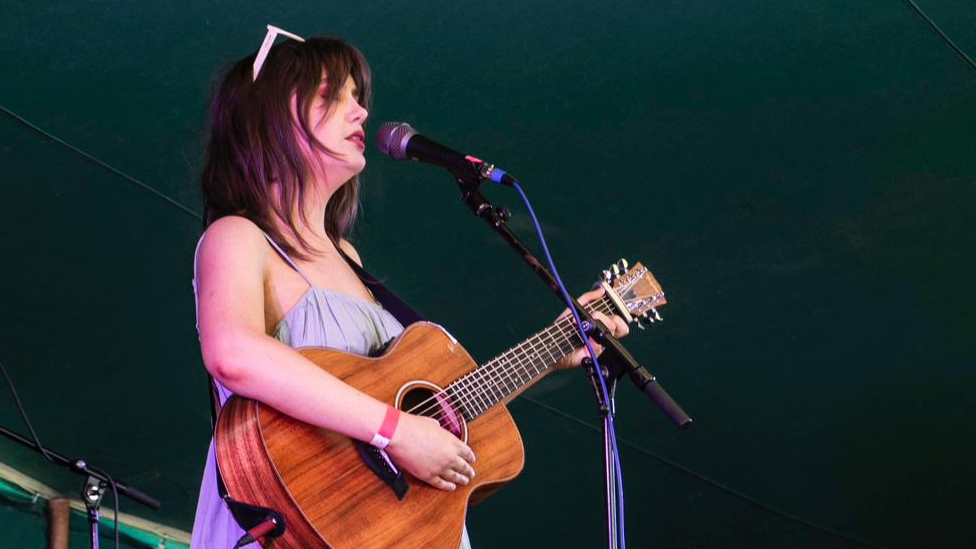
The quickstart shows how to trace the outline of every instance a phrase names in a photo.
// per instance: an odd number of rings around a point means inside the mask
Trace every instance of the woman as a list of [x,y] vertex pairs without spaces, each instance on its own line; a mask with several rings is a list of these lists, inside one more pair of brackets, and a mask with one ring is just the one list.
[[[359,51],[339,39],[327,38],[302,39],[271,27],[263,51],[239,61],[229,70],[210,102],[210,138],[202,181],[207,228],[194,258],[199,333],[204,364],[216,381],[221,405],[231,393],[255,399],[299,420],[383,447],[405,471],[437,488],[452,491],[475,476],[475,456],[471,449],[432,419],[396,411],[328,374],[293,350],[305,346],[331,347],[363,355],[374,353],[403,330],[403,326],[373,298],[347,260],[362,264],[356,251],[346,239],[355,219],[360,172],[365,168],[364,132],[371,87],[370,69]],[[216,493],[213,452],[211,448],[201,490],[192,542],[193,548],[229,548],[243,534]],[[603,319],[621,335],[628,331],[621,319]],[[269,49],[276,31],[293,38]],[[579,363],[579,352],[565,363]]]

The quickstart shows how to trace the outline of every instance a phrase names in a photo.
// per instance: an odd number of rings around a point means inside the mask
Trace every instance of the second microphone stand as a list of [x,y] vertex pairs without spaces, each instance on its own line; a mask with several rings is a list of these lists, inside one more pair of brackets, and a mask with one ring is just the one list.
[[[83,459],[68,459],[59,453],[47,448],[42,448],[35,442],[8,429],[0,427],[0,434],[18,443],[39,453],[56,465],[60,465],[87,479],[80,496],[86,507],[89,526],[90,542],[92,549],[99,549],[99,535],[100,505],[110,480],[109,476],[101,470],[92,468]],[[118,493],[152,509],[160,508],[160,502],[154,498],[123,482],[116,480],[115,485]]]

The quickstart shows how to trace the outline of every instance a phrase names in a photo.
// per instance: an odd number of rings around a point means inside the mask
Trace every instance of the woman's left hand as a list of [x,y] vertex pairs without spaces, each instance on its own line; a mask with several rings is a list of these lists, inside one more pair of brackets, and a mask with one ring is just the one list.
[[[593,318],[603,323],[609,330],[612,336],[619,339],[629,334],[629,327],[623,319],[616,315],[610,316],[594,311],[590,313]],[[556,369],[578,366],[584,357],[588,357],[588,352],[585,346],[576,349],[554,365]],[[583,306],[604,296],[605,292],[604,288],[599,288],[583,294],[576,300]],[[598,355],[603,352],[603,347],[590,339],[591,344]],[[568,309],[560,315],[560,319],[570,316]]]

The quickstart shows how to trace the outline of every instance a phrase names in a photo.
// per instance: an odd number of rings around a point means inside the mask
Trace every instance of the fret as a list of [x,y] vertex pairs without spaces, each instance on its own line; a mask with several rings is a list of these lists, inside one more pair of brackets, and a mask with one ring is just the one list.
[[515,390],[521,384],[513,382],[511,377],[512,373],[505,361],[506,355],[502,355],[480,367],[478,371],[487,372],[486,377],[490,378],[490,382],[496,399],[493,404],[501,401]]
[[517,381],[516,389],[523,385],[531,379],[527,372],[524,369],[520,360],[513,354],[509,354],[505,356],[505,360],[509,363],[511,371],[516,375]]
[[477,417],[486,411],[489,407],[481,397],[477,386],[472,379],[470,375],[460,378],[464,381],[469,398],[475,409],[475,416]]
[[496,403],[501,401],[511,393],[508,385],[505,379],[506,375],[503,368],[501,368],[499,364],[496,363],[492,368],[492,384],[498,395]]
[[499,391],[495,382],[495,372],[490,368],[483,368],[479,370],[482,374],[482,385],[486,389],[485,394],[490,402],[490,406],[492,406],[503,399],[505,395]]
[[513,389],[516,389],[524,384],[532,378],[525,370],[521,359],[518,355],[520,348],[516,347],[509,350],[506,354],[502,355],[503,360],[507,361],[509,370],[517,376],[517,386]]
[[475,372],[473,372],[472,383],[474,393],[478,400],[480,405],[483,409],[482,413],[495,404],[491,400],[486,392],[483,388],[484,382],[483,374],[482,376],[477,369]]
[[487,408],[486,404],[480,395],[480,392],[478,386],[472,378],[466,378],[467,391],[471,400],[479,409],[479,415],[484,412]]
[[460,402],[463,408],[469,412],[466,417],[476,417],[479,412],[473,408],[473,404],[467,395],[465,378],[462,378],[449,385],[447,389],[451,391],[456,397],[457,401]]
[[[549,369],[549,368],[582,344],[582,340],[576,330],[573,317],[565,317],[489,361],[455,382],[460,390],[469,421],[479,416]],[[609,298],[605,297],[584,307],[590,312],[596,311],[611,313]]]
[[499,367],[504,373],[506,381],[506,389],[509,394],[513,393],[522,383],[521,378],[512,377],[518,374],[511,369],[511,364],[506,361],[504,357],[500,357],[500,360],[497,361]]
[[532,379],[532,375],[525,367],[526,360],[525,359],[525,351],[523,347],[524,343],[512,349],[508,355],[508,357],[514,364],[519,375],[519,377],[522,382],[520,385],[525,383]]
[[512,392],[511,383],[509,382],[508,373],[502,363],[498,362],[495,362],[492,367],[494,379],[494,384],[500,395],[498,401],[502,400]]
[[515,347],[499,357],[499,361],[502,369],[510,381],[505,397],[516,391],[531,378],[522,366],[522,362],[518,355],[519,348]]
[[[552,352],[552,342],[543,348],[544,351],[549,354],[551,364],[554,364],[560,360],[565,355],[561,354],[558,356]],[[557,339],[550,336],[550,341],[554,342],[558,345]]]

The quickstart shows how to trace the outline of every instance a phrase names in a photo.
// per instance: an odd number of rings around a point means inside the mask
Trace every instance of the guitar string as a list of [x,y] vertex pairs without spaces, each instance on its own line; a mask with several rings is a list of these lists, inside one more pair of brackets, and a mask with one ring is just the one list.
[[[497,381],[507,377],[512,380],[512,372],[517,375],[518,383],[513,387],[505,386],[505,390],[517,389],[548,367],[543,352],[550,354],[550,366],[576,347],[574,339],[579,340],[574,324],[567,317],[527,340],[522,346],[514,348],[514,352],[506,353],[489,362],[481,368]],[[592,312],[597,311],[605,314],[610,312],[609,303],[604,299],[586,307]],[[557,347],[562,356],[558,358],[552,352],[552,347]],[[528,378],[522,378],[523,372]]]
[[[436,410],[442,410],[443,406],[437,402],[438,397],[447,396],[446,400],[456,409],[460,403],[470,416],[473,411],[478,416],[492,406],[495,396],[489,396],[485,390],[478,387],[477,383],[486,384],[486,378],[494,373],[490,368],[480,367],[465,376],[457,380],[446,388],[411,408],[408,412],[423,415],[427,415]],[[555,341],[552,332],[555,328],[557,337],[561,336],[565,340],[566,330],[557,324],[546,329],[530,338],[523,344],[512,348],[484,366],[500,363],[500,359],[517,358],[516,354],[531,341],[534,348],[547,337],[551,341]],[[524,358],[514,363],[515,368],[507,367],[508,372],[521,367],[525,372]],[[425,409],[419,410],[423,405],[434,403]]]
[[[489,378],[495,372],[482,368],[473,371],[409,410],[409,412],[428,415],[433,411],[443,411],[443,406],[436,400],[446,394],[446,399],[453,408],[457,409],[461,405],[461,411],[470,416],[482,413],[492,405],[493,401],[502,397],[497,394],[489,394]],[[517,350],[514,348],[499,358],[505,359]],[[432,404],[425,409],[420,410],[425,404]]]
[[[575,337],[578,341],[575,325],[563,326],[557,323],[531,337],[524,343],[511,349],[448,386],[446,389],[434,394],[408,411],[412,412],[434,400],[433,405],[419,413],[427,414],[434,410],[443,409],[442,405],[436,401],[439,397],[446,396],[445,400],[455,408],[461,403],[468,412],[475,411],[478,416],[513,392],[506,383],[505,389],[501,389],[497,383],[504,376],[511,378],[511,372],[518,374],[519,383],[513,389],[517,389],[527,381],[537,376],[548,367],[539,349],[539,344],[544,344],[542,349],[550,354],[550,358],[555,359],[550,349],[556,345],[564,356],[578,345],[570,340]],[[602,313],[612,313],[611,303],[608,297],[604,297],[596,302],[585,306],[591,310],[596,310],[598,305],[603,307]],[[491,387],[485,384],[487,376],[494,376],[495,386],[502,394],[498,396],[487,390]],[[503,364],[512,359],[516,359],[512,367]],[[529,377],[524,381],[519,370]],[[569,343],[569,349],[561,348],[565,343]],[[534,369],[534,373],[527,370],[530,366]],[[481,405],[479,410],[471,405]],[[476,387],[480,383],[484,388]],[[557,331],[555,336],[550,332]],[[627,287],[634,285],[632,281]],[[444,418],[446,412],[439,417]],[[453,395],[447,391],[453,391]]]
[[[412,413],[425,404],[435,401],[433,405],[419,413],[428,414],[435,410],[443,410],[443,406],[435,400],[446,395],[446,401],[456,409],[461,402],[467,412],[475,411],[478,416],[495,404],[503,399],[557,361],[551,350],[555,345],[563,357],[579,345],[578,336],[574,325],[566,326],[557,320],[557,323],[531,337],[524,343],[511,349],[458,380],[408,411]],[[598,301],[585,306],[592,311],[601,308],[600,312],[612,313],[611,303],[606,296]],[[518,375],[519,383],[512,388],[507,383],[503,389],[499,384],[506,375],[511,381],[513,372]],[[548,353],[553,360],[547,365],[539,346],[542,350]],[[494,381],[494,388],[499,390],[500,395],[496,395],[486,381]],[[522,380],[522,373],[527,374],[527,380]],[[504,365],[514,359],[512,366]],[[476,387],[477,382],[485,388]],[[535,371],[530,373],[529,366]],[[445,412],[439,416],[444,418]],[[563,348],[567,343],[569,348]]]
[[[555,328],[560,334],[563,330],[558,326],[552,326],[531,337],[523,344],[510,349],[484,366],[477,369],[448,386],[444,391],[455,390],[456,398],[450,403],[456,407],[459,399],[467,410],[476,410],[479,414],[494,404],[491,400],[504,398],[504,395],[489,395],[486,390],[479,390],[478,385],[487,386],[487,378],[495,373],[491,366],[514,355],[527,344],[533,343],[533,347],[537,346],[536,340],[541,341],[545,337],[552,339],[552,332]],[[426,415],[432,409],[436,409],[441,406],[435,402],[434,406],[419,412]],[[434,399],[438,395],[433,395],[433,397],[417,405],[413,410]],[[474,409],[475,405],[480,406],[480,410]],[[516,367],[521,366],[521,363],[516,363]],[[521,382],[521,375],[518,376]]]
[[[438,419],[445,419],[447,414],[438,398],[449,403],[456,410],[460,403],[466,411],[481,414],[548,368],[540,350],[549,352],[551,358],[555,358],[550,349],[556,345],[564,356],[574,348],[573,338],[579,339],[575,325],[569,322],[569,317],[564,317],[552,325],[532,336],[520,345],[514,347],[505,352],[412,407],[406,412],[422,415],[428,415],[435,411],[441,412],[432,416]],[[496,381],[503,375],[508,375],[510,380],[514,372],[519,382],[511,391],[507,384],[504,391],[494,383],[501,395],[488,394],[489,378]],[[591,312],[596,311],[606,314],[611,312],[611,302],[605,297],[596,302],[585,306]],[[562,346],[570,342],[569,351],[565,351]],[[529,372],[528,367],[534,368],[535,372]],[[522,380],[522,373],[526,374],[527,378]],[[479,406],[480,410],[472,406]]]
[[[506,377],[513,379],[512,373],[516,374],[517,381],[514,390],[542,371],[536,362],[544,362],[540,349],[549,353],[554,362],[558,361],[549,349],[554,346],[559,346],[562,353],[561,345],[569,340],[566,336],[571,332],[575,335],[575,328],[568,330],[569,326],[565,326],[565,319],[561,320],[531,337],[522,344],[495,358],[479,368],[482,379],[492,377],[496,383]],[[591,311],[598,310],[598,306],[607,304],[599,302],[593,305],[587,304]],[[598,312],[609,312],[608,306]],[[535,372],[529,372],[528,367],[534,368]],[[529,377],[523,379],[522,373]],[[504,390],[510,390],[507,384]]]
[[[513,385],[516,389],[527,381],[521,374],[525,373],[530,380],[534,375],[528,371],[526,359],[532,352],[537,353],[541,343],[543,347],[553,344],[558,338],[563,336],[565,331],[561,319],[557,322],[529,338],[521,344],[500,355],[479,368],[476,373],[476,377],[489,388],[498,389],[500,393],[504,393],[509,388],[501,389],[497,383],[505,377],[519,380]],[[496,400],[504,398],[507,394],[497,395]]]
[[[568,354],[579,340],[572,326],[558,326],[534,337],[521,346],[497,358],[484,366],[473,376],[481,379],[484,387],[476,389],[478,398],[473,404],[481,404],[480,408],[473,408],[470,402],[465,402],[465,407],[479,415],[514,392],[541,373],[558,359],[551,349],[557,347],[561,356]],[[550,364],[546,364],[546,353],[550,358]]]
[[[527,370],[526,358],[530,365],[537,361],[528,353],[524,352],[527,345],[531,343],[531,350],[535,351],[536,358],[541,358],[537,350],[541,342],[543,349],[568,342],[576,335],[575,326],[567,322],[568,318],[564,318],[531,337],[522,344],[513,348],[459,379],[443,390],[435,394],[408,410],[409,413],[418,413],[416,410],[425,404],[434,403],[419,413],[424,416],[435,410],[443,409],[437,398],[447,394],[446,400],[456,408],[459,400],[469,412],[473,409],[469,404],[482,404],[481,410],[476,410],[479,415],[508,395],[502,395],[492,402],[497,397],[488,394],[487,390],[477,388],[475,381],[485,386],[487,377],[497,373],[490,370],[503,359],[510,357],[517,358],[513,368],[502,369],[507,373],[520,369],[529,376],[524,382],[519,374],[520,386],[540,373],[547,367],[535,367],[535,374]],[[468,398],[472,395],[478,399],[465,400],[463,395],[455,393],[459,397],[453,399],[446,391],[460,382],[467,384],[463,389],[468,389]],[[598,306],[603,305],[603,313],[610,312],[608,300],[603,299],[595,304],[588,304],[587,307],[592,311],[596,311]],[[522,351],[522,358],[516,356]],[[548,338],[547,346],[544,338]],[[576,347],[571,345],[570,350]]]
[[[533,344],[531,350],[536,354],[534,358],[525,353],[526,347],[534,340],[541,343],[543,336],[549,337],[560,347],[567,340],[557,341],[551,338],[551,328],[531,338],[520,346],[512,349],[481,367],[476,375],[458,380],[451,388],[459,390],[466,404],[481,404],[481,413],[496,402],[506,397],[510,392],[501,396],[495,395],[495,389],[499,389],[502,394],[509,390],[507,382],[504,390],[499,387],[499,382],[504,382],[504,376],[511,380],[511,373],[517,373],[519,380],[515,387],[516,389],[527,381],[521,379],[522,374],[517,370],[521,369],[531,379],[540,373],[545,367],[544,360],[538,350],[538,345]],[[489,391],[475,389],[472,394],[472,385],[476,383],[484,384],[485,377],[481,372],[487,372],[496,376],[492,381],[494,386],[488,386]],[[518,359],[514,368],[502,368],[499,377],[497,365],[500,365],[513,358]],[[606,296],[594,304],[603,305],[605,309],[601,312],[610,313],[611,307]],[[628,281],[617,290],[628,291],[642,276]],[[551,346],[543,347],[555,361],[555,357],[550,350]],[[534,374],[528,371],[529,365],[534,369]],[[569,353],[564,349],[560,348],[560,353]],[[596,307],[589,303],[587,307]],[[556,326],[557,330],[563,331],[560,327]],[[528,363],[524,360],[528,356]],[[521,358],[517,355],[522,352]],[[571,331],[575,331],[575,325]],[[571,345],[570,350],[575,347]]]
[[[499,391],[491,390],[492,376],[496,376],[500,373],[507,373],[514,368],[507,368],[499,371],[484,372],[479,370],[472,372],[451,386],[429,398],[408,411],[443,419],[449,414],[453,415],[454,410],[460,410],[462,416],[468,416],[468,421],[481,414],[511,393],[502,391],[500,387],[495,388]],[[526,370],[526,358],[532,359],[527,354],[513,363],[516,370],[521,369],[528,374],[527,380],[535,376]],[[565,343],[569,338],[563,336],[562,341],[551,339],[553,344]],[[447,402],[452,410],[446,410],[439,400]],[[429,402],[433,403],[424,410],[417,409]],[[481,381],[482,387],[477,387],[478,377]],[[536,367],[536,376],[543,369]]]
[[[486,371],[486,377],[490,377],[495,386],[502,382],[505,387],[499,391],[504,393],[499,400],[503,399],[540,373],[547,367],[543,352],[548,353],[552,364],[559,360],[552,352],[552,347],[558,347],[563,356],[574,348],[571,344],[569,351],[563,348],[564,344],[572,338],[567,338],[566,330],[557,325],[550,328],[527,340],[526,344],[516,348],[514,352],[498,357],[481,368]],[[518,381],[511,386],[503,381],[506,376],[511,381],[513,372],[517,377]],[[552,334],[553,329],[557,330],[557,334]],[[524,373],[527,379],[522,379]]]
[[[558,360],[550,349],[557,346],[563,357],[574,349],[579,341],[574,324],[566,322],[558,322],[530,338],[521,345],[514,347],[456,382],[449,389],[456,384],[463,389],[475,389],[475,399],[464,400],[471,395],[459,394],[452,404],[456,406],[459,399],[469,412],[473,410],[479,415],[498,402],[505,398]],[[587,306],[591,311],[610,313],[609,303],[603,301]],[[475,387],[472,380],[477,381],[485,385],[493,383],[500,394]],[[512,379],[511,373],[517,374],[518,383],[512,385],[504,384],[504,388],[497,382],[505,377]],[[548,366],[542,351],[548,352],[551,361]],[[421,413],[428,413],[439,406],[434,405]],[[481,403],[481,409],[470,406]]]

